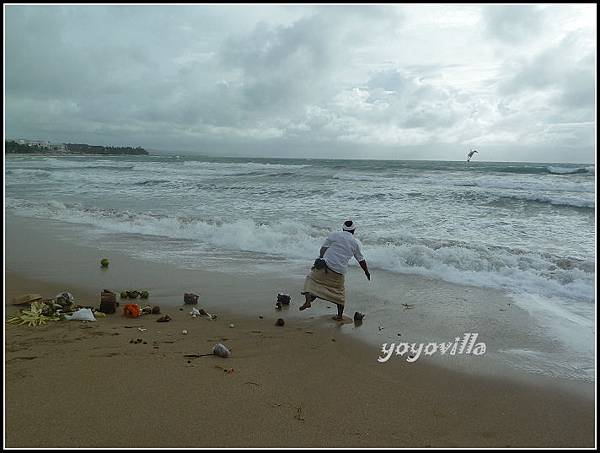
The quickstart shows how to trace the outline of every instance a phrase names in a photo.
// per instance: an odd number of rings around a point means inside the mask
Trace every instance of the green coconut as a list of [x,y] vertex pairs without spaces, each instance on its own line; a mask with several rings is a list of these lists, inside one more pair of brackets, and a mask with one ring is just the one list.
[[140,292],[140,297],[143,299],[147,299],[149,296],[149,292],[145,290]]
[[102,259],[100,263],[101,263],[101,266],[105,268],[109,266],[109,260],[105,258],[103,259]]
[[120,293],[120,297],[123,299],[129,298],[128,297],[127,291],[123,291]]

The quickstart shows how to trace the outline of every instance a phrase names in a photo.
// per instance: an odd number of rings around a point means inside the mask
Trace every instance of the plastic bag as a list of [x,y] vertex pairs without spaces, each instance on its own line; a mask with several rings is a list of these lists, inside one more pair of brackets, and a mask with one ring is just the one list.
[[87,308],[82,308],[75,312],[71,315],[64,315],[66,320],[85,321],[96,321],[96,319],[91,309]]
[[216,344],[213,349],[213,354],[222,357],[226,358],[230,357],[231,353],[227,347],[221,343]]

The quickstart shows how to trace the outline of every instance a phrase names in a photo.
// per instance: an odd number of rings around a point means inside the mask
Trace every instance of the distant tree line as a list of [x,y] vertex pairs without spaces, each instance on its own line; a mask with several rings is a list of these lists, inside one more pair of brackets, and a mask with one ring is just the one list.
[[[63,153],[82,154],[102,154],[106,155],[111,154],[142,155],[148,155],[149,153],[141,147],[112,147],[98,146],[83,144],[65,144]],[[9,154],[14,153],[56,153],[58,145],[49,147],[32,143],[28,144],[21,144],[15,141],[9,140],[5,140],[5,153]]]
[[9,154],[10,153],[33,153],[48,152],[48,150],[38,145],[34,145],[20,144],[14,141],[5,141],[5,153]]
[[84,144],[65,144],[66,151],[70,153],[93,154],[118,154],[141,155],[147,155],[148,153],[146,150],[139,146],[135,148],[131,147],[110,147],[92,145]]

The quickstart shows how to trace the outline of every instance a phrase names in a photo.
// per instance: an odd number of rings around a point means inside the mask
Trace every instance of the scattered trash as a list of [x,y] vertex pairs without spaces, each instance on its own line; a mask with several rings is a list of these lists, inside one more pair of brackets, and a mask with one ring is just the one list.
[[106,316],[107,315],[103,312],[99,311],[95,311],[94,314],[95,317],[98,318],[105,318]]
[[23,295],[17,296],[13,298],[13,305],[27,305],[32,303],[33,302],[41,302],[42,300],[42,296],[38,294],[25,294]]
[[150,306],[144,306],[142,309],[142,314],[151,314],[152,312],[152,307]]
[[103,268],[107,268],[109,265],[109,260],[105,258],[103,258],[100,262],[100,263]]
[[282,303],[278,301],[276,302],[276,306],[275,306],[277,310],[281,310],[282,308]]
[[67,292],[63,292],[55,296],[55,300],[57,304],[64,308],[72,306],[75,304],[75,299],[71,293]]
[[283,305],[289,305],[291,301],[291,298],[289,294],[283,293],[278,293],[277,298],[277,302],[281,303]]
[[127,292],[126,290],[127,297],[130,298],[134,299],[138,298],[140,294],[139,291],[135,290],[128,290]]
[[50,321],[56,321],[60,320],[60,313],[58,310],[54,311],[54,309],[47,304],[38,301],[31,303],[29,310],[22,310],[20,315],[7,320],[7,323],[12,324],[35,326],[43,325]]
[[141,315],[141,311],[139,305],[135,304],[126,304],[123,308],[123,312],[125,316],[135,318],[135,317],[139,317]]
[[155,314],[160,314],[160,307],[158,306],[154,306],[153,308],[152,306],[152,312],[150,313]]
[[187,335],[188,331],[184,329],[183,331],[182,329],[182,334],[185,335]]
[[232,323],[230,324],[229,325],[230,328],[234,328],[236,326]]
[[213,354],[218,356],[221,357],[226,358],[230,357],[231,353],[229,349],[224,345],[222,343],[218,343],[213,349]]
[[101,294],[101,299],[99,311],[104,313],[111,314],[116,312],[116,294],[111,291],[104,289]]
[[140,298],[145,299],[147,299],[149,296],[149,292],[145,290],[140,292]]
[[205,317],[209,319],[209,320],[213,320],[217,318],[218,317],[207,312],[202,308],[198,309],[194,307],[193,307],[191,312],[190,313],[191,316],[195,318],[198,317]]
[[362,322],[363,319],[365,315],[364,314],[364,313],[359,312],[355,312],[354,315],[354,321],[358,322]]
[[148,330],[145,328],[138,327],[137,330],[141,332],[144,332]]
[[140,338],[135,339],[137,340],[130,340],[130,343],[136,344],[141,343],[144,341]]
[[285,325],[285,321],[281,318],[278,318],[275,324],[277,326],[283,326]]
[[259,315],[259,319],[263,319],[263,316],[261,315]]
[[76,312],[71,315],[64,315],[64,316],[66,320],[83,321],[96,321],[96,319],[91,309],[87,308],[83,308],[76,311]]
[[199,296],[197,294],[191,293],[184,293],[184,303],[187,304],[197,304]]
[[168,322],[172,319],[168,316],[170,315],[165,315],[163,316],[156,321],[158,322]]
[[414,308],[414,304],[410,304],[404,303],[401,305],[406,309],[410,309]]

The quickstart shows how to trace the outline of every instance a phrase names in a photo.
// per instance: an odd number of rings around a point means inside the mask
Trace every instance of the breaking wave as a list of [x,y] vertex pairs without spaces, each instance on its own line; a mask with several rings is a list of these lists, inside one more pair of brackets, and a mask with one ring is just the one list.
[[[595,263],[577,258],[538,253],[532,251],[454,241],[429,241],[404,235],[400,242],[364,240],[364,250],[371,267],[397,273],[407,273],[437,278],[454,283],[479,286],[552,296],[573,297],[592,302],[595,296],[594,287]],[[59,202],[33,202],[7,198],[6,207],[23,216],[49,218],[67,222],[89,224],[105,232],[138,234],[188,240],[224,250],[251,252],[280,256],[285,259],[310,262],[314,258],[323,238],[323,230],[305,224],[284,220],[274,223],[259,223],[250,218],[228,222],[193,217],[160,215],[123,210],[87,208],[79,204],[66,204]]]

